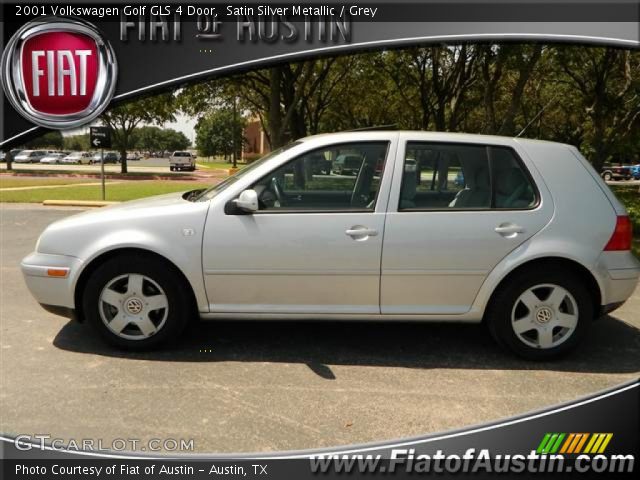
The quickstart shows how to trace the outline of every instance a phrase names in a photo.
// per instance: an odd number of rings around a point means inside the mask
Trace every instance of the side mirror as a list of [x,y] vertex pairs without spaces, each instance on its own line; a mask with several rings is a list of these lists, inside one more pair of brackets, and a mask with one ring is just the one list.
[[233,200],[233,202],[236,208],[242,211],[249,213],[255,212],[259,210],[258,196],[256,191],[252,189],[248,189],[243,191],[237,199]]

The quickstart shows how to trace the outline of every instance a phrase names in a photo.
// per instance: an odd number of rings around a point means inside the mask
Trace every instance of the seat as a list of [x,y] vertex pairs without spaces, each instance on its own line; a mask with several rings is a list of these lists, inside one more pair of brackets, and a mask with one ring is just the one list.
[[417,192],[417,184],[418,184],[415,166],[405,166],[402,182],[400,198],[400,209],[416,208],[416,204],[414,200]]
[[476,170],[475,175],[472,176],[473,181],[468,183],[467,187],[459,192],[454,199],[448,206],[452,208],[486,208],[490,207],[491,195],[491,191],[489,177],[489,172],[487,168],[481,167]]

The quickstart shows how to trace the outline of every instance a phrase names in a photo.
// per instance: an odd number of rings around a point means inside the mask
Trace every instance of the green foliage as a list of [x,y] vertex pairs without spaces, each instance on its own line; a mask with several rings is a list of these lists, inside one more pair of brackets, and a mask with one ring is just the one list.
[[63,147],[63,137],[60,131],[51,131],[28,142],[24,144],[25,149],[37,149],[41,148],[62,149]]
[[633,250],[636,255],[640,260],[640,188],[637,186],[615,186],[612,189],[620,201],[625,205],[633,226],[634,237]]
[[126,103],[113,108],[102,114],[100,120],[112,130],[112,144],[121,152],[121,165],[122,173],[127,173],[126,151],[136,143],[135,129],[142,124],[159,124],[170,121],[174,121],[176,108],[175,99],[172,93],[166,93]]
[[77,135],[65,136],[63,140],[64,149],[72,151],[86,151],[90,150],[90,139],[89,134],[85,134],[81,135]]
[[274,147],[306,135],[381,125],[394,125],[401,129],[433,130],[506,135],[516,135],[524,130],[523,136],[564,142],[578,146],[597,168],[605,161],[640,162],[640,51],[586,46],[526,44],[509,43],[501,45],[490,44],[417,47],[312,60],[272,67],[221,80],[214,80],[185,88],[177,95],[179,108],[186,113],[200,117],[229,106],[230,99],[238,99],[239,108],[260,119],[270,144]]
[[200,156],[207,157],[220,155],[225,157],[233,154],[234,148],[239,152],[244,142],[243,131],[246,124],[246,119],[237,114],[235,116],[233,110],[225,108],[218,110],[214,110],[199,120],[196,126],[196,147]]
[[190,145],[190,141],[184,134],[173,129],[162,129],[158,127],[150,126],[146,126],[138,128],[134,132],[135,140],[134,147],[140,150],[151,152],[152,151],[171,151],[187,149]]

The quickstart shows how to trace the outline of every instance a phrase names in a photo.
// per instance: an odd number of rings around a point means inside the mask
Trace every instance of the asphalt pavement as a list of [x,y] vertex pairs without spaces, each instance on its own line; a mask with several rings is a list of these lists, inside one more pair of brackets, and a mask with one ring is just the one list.
[[151,353],[127,353],[104,346],[88,327],[45,312],[28,293],[19,270],[19,260],[33,249],[38,236],[47,224],[78,211],[36,205],[0,204],[0,434],[45,434],[65,440],[99,439],[106,445],[116,439],[193,439],[196,452],[259,452],[332,446],[383,440],[442,431],[499,419],[567,401],[637,378],[640,371],[640,288],[624,307],[593,325],[584,344],[568,357],[555,362],[533,363],[518,359],[498,349],[481,325],[284,322],[193,322],[184,338],[171,348]]

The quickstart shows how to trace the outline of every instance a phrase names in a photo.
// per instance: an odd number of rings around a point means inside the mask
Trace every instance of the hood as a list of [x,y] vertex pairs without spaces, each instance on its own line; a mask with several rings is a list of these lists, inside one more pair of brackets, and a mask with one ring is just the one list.
[[48,226],[39,239],[38,248],[39,253],[61,254],[81,257],[85,245],[113,235],[119,236],[123,243],[139,235],[166,235],[162,231],[170,225],[192,225],[200,228],[205,220],[209,202],[191,202],[182,198],[183,192],[178,192],[131,201],[80,213],[55,222]]

